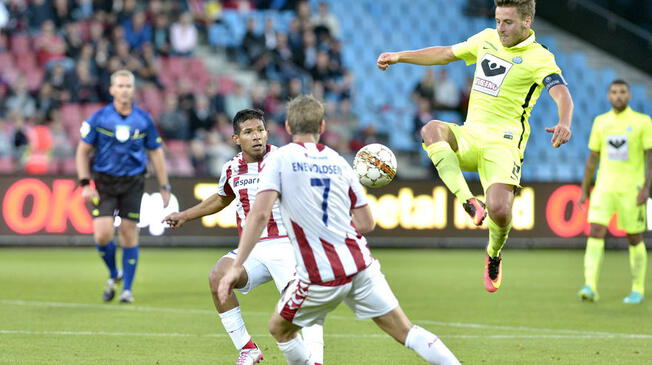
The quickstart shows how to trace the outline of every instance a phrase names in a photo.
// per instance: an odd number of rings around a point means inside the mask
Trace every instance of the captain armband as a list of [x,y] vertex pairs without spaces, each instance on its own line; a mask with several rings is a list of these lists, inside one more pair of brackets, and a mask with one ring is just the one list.
[[554,73],[547,76],[543,79],[543,83],[547,90],[549,90],[553,87],[559,85],[567,85],[566,81],[561,74],[555,73]]

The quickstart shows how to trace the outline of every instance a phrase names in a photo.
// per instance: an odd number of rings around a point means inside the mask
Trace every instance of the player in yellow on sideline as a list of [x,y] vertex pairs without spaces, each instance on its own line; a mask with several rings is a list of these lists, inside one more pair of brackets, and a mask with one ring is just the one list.
[[[629,244],[629,258],[632,277],[632,292],[622,301],[627,304],[640,304],[644,297],[644,286],[647,263],[646,247],[641,233],[646,231],[646,203],[648,198],[652,176],[652,119],[647,115],[633,111],[628,105],[630,97],[629,85],[624,80],[615,80],[609,85],[608,97],[613,109],[596,117],[594,121],[588,144],[590,153],[587,159],[582,187],[582,195],[579,201],[580,208],[590,196],[588,219],[590,223],[590,232],[587,243],[584,261],[585,284],[578,293],[582,300],[592,302],[598,300],[597,284],[600,268],[604,254],[604,240],[609,222],[613,214],[617,213],[619,227],[626,231]],[[591,181],[594,175],[598,161],[600,165],[594,190],[590,191]]]
[[[485,264],[484,281],[486,291],[495,292],[502,282],[502,258],[500,254],[511,228],[512,208],[515,192],[519,186],[523,155],[530,132],[528,118],[544,86],[548,90],[558,107],[558,124],[545,130],[552,133],[551,144],[556,148],[569,141],[573,103],[565,81],[552,53],[535,41],[535,33],[530,29],[535,11],[535,0],[495,0],[496,29],[485,29],[464,42],[449,46],[438,46],[412,51],[382,53],[377,59],[377,67],[384,71],[391,65],[399,62],[421,65],[442,65],[463,59],[467,65],[477,63],[470,97],[468,115],[463,126],[436,120],[429,121],[421,130],[423,145],[444,183],[459,200],[476,225],[481,225],[488,212],[489,239]],[[487,205],[473,196],[462,174],[461,170],[478,172],[487,200]]]

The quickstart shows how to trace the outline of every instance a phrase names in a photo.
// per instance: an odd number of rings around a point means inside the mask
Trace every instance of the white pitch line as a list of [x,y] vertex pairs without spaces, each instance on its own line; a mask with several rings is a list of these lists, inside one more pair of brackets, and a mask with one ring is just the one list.
[[[215,310],[190,309],[157,307],[138,306],[128,305],[117,305],[82,303],[58,302],[17,300],[0,299],[0,305],[32,306],[41,307],[78,308],[84,308],[108,310],[119,310],[139,312],[190,314],[215,315]],[[639,334],[617,333],[597,331],[587,331],[564,329],[541,328],[518,326],[506,326],[485,324],[452,322],[413,319],[414,323],[461,328],[485,329],[496,330],[519,331],[563,333],[573,336],[596,336],[596,338],[609,338],[613,337],[630,338],[652,338],[652,334]],[[272,312],[256,312],[244,311],[245,316],[269,316]],[[329,315],[327,318],[337,320],[351,320],[355,317],[347,316]],[[533,335],[538,338],[546,335]],[[489,336],[481,336],[479,337],[492,338]]]
[[[180,333],[152,333],[130,332],[83,331],[46,331],[16,330],[0,329],[0,335],[24,335],[47,336],[114,336],[123,337],[127,336],[148,337],[197,337],[226,338],[227,334],[202,334]],[[540,335],[440,335],[439,337],[445,338],[482,339],[615,339],[619,338],[632,339],[652,339],[652,335],[638,335],[616,334],[610,336],[598,335],[545,335]],[[385,334],[338,334],[326,333],[324,337],[335,338],[390,338]],[[253,337],[261,337],[266,336],[269,334],[252,334]]]

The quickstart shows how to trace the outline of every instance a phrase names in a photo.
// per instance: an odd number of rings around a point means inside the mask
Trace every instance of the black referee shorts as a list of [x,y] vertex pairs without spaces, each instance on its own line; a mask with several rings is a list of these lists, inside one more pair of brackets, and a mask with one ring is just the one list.
[[93,217],[108,216],[120,216],[121,218],[139,221],[140,217],[140,207],[145,185],[145,176],[142,174],[131,176],[114,176],[103,173],[95,172],[93,175],[95,185],[100,197],[99,202],[94,202],[92,210]]

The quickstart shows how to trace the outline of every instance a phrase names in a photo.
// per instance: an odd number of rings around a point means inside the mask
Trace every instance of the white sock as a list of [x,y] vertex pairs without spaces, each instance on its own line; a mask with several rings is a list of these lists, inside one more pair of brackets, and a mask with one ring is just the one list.
[[310,359],[310,355],[303,342],[300,336],[296,336],[295,338],[287,342],[281,343],[277,343],[279,348],[284,355],[287,361],[288,365],[307,365]]
[[460,363],[454,355],[438,337],[432,333],[420,327],[415,325],[410,330],[407,335],[405,342],[405,346],[413,350],[430,364],[445,365],[459,365]]
[[311,363],[323,364],[323,348],[324,344],[323,335],[323,327],[320,325],[313,325],[309,327],[304,327],[301,332],[305,346],[308,350],[311,356],[310,359]]
[[240,306],[223,313],[218,313],[224,327],[228,333],[233,343],[238,350],[242,349],[251,339],[251,337],[248,332],[245,325],[240,310]]

